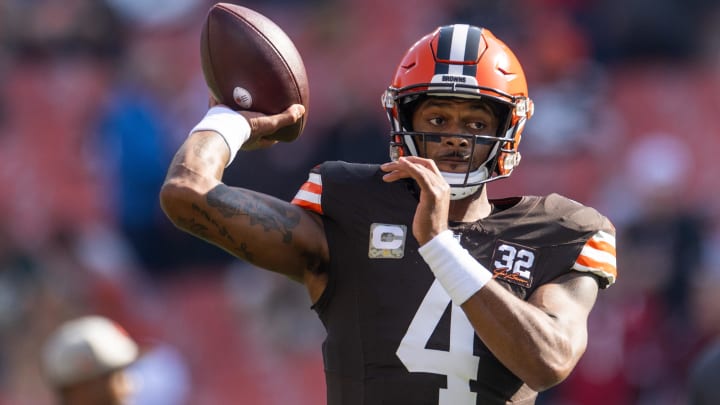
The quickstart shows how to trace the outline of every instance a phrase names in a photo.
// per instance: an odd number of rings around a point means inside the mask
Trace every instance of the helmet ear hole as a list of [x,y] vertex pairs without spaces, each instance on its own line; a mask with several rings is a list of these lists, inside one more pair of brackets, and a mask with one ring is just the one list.
[[421,94],[419,95],[407,96],[398,101],[398,111],[399,119],[401,127],[408,131],[413,131],[413,116],[415,111],[420,104],[426,99],[427,99],[427,95]]
[[506,132],[512,125],[512,109],[509,104],[494,102],[490,102],[492,103],[488,103],[493,109],[495,114],[499,121],[497,136],[500,137],[504,137]]

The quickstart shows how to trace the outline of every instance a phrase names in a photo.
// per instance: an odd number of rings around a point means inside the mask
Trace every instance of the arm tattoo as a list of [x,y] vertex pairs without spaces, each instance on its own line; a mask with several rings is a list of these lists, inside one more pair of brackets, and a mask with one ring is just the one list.
[[[219,234],[234,244],[236,242],[229,233],[226,227],[213,218],[208,212],[196,204],[192,204],[193,210],[198,212],[203,218],[215,227]],[[207,226],[203,228],[207,231]]]
[[[244,258],[249,261],[253,262],[253,255],[248,249],[247,244],[243,242],[237,243],[225,226],[220,223],[211,216],[211,214],[196,204],[192,204],[192,209],[198,213],[203,219],[211,224],[217,231],[219,235],[227,240],[235,249],[239,256]],[[212,241],[208,232],[210,228],[206,225],[197,221],[195,218],[181,218],[178,219],[180,225],[192,233],[208,241]]]
[[[177,222],[180,228],[185,229],[191,233],[199,236],[207,240],[208,234],[208,227],[204,224],[198,222],[195,218],[177,217]],[[196,209],[196,207],[193,203],[193,208]]]
[[229,218],[240,215],[248,216],[251,225],[255,225],[260,224],[266,232],[271,231],[279,232],[282,236],[283,243],[289,244],[292,240],[292,230],[300,223],[300,215],[296,212],[290,210],[285,206],[275,202],[273,199],[261,199],[250,194],[246,193],[233,192],[230,188],[224,185],[219,185],[208,193],[207,200],[209,206],[216,208],[225,218]]

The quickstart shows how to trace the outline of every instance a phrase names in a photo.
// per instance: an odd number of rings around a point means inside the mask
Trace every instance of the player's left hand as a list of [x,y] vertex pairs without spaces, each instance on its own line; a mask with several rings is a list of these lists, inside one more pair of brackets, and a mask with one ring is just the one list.
[[426,243],[439,233],[447,229],[449,207],[450,203],[450,187],[442,176],[434,161],[429,159],[412,156],[401,157],[396,161],[383,164],[380,169],[388,173],[383,176],[384,181],[391,182],[406,178],[411,178],[415,180],[421,189],[419,202],[415,214],[413,224],[413,234],[421,246]]

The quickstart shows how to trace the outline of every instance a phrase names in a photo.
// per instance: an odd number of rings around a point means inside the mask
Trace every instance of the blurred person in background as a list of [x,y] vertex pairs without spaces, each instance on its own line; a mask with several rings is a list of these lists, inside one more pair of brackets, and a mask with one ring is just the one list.
[[119,323],[105,316],[95,315],[83,315],[61,323],[45,340],[42,351],[41,368],[46,381],[62,405],[181,405],[186,403],[190,386],[190,378],[184,358],[171,344],[155,342],[143,348]]
[[164,217],[157,200],[157,191],[162,185],[165,169],[171,160],[178,135],[185,128],[193,124],[189,119],[202,113],[204,106],[196,102],[199,95],[204,94],[205,88],[200,70],[198,46],[199,17],[205,2],[198,0],[165,1],[161,6],[155,2],[142,2],[123,0],[106,0],[128,31],[124,41],[123,57],[116,66],[116,79],[108,90],[104,107],[98,114],[96,126],[98,155],[103,162],[104,182],[114,185],[106,190],[114,220],[120,233],[128,242],[140,267],[151,276],[177,275],[184,270],[199,266],[206,268],[226,264],[230,257],[222,252],[203,246],[188,247],[193,241],[191,236],[177,233]]
[[71,320],[63,324],[47,338],[42,355],[42,368],[48,383],[57,394],[59,405],[128,405],[133,392],[133,385],[126,369],[138,359],[140,351],[138,345],[121,326],[108,318],[92,315]]
[[614,229],[610,221],[595,210],[558,195],[488,200],[486,182],[509,176],[519,161],[517,149],[521,133],[533,110],[522,68],[510,49],[486,29],[462,24],[443,26],[424,36],[406,52],[382,101],[391,122],[391,162],[381,165],[326,162],[312,170],[308,180],[290,203],[251,190],[227,186],[220,180],[239,150],[273,145],[266,136],[297,121],[305,113],[301,105],[269,118],[253,112],[237,113],[222,105],[213,105],[177,152],[160,195],[164,211],[177,226],[254,264],[304,284],[327,331],[324,349],[328,404],[474,404],[535,403],[538,392],[560,383],[571,373],[587,344],[586,322],[600,289],[612,285],[616,278]]

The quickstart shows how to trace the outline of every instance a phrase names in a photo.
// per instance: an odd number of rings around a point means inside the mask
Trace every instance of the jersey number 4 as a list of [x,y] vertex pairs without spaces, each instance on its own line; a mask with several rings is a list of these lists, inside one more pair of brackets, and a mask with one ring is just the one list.
[[470,391],[470,380],[476,380],[480,358],[473,354],[473,348],[475,333],[468,319],[460,307],[451,304],[451,311],[449,345],[448,351],[427,348],[427,343],[438,325],[451,300],[437,280],[435,280],[421,303],[398,348],[396,354],[409,372],[423,372],[443,375],[447,376],[447,388],[440,388],[438,405],[455,405],[476,404],[476,393]]

